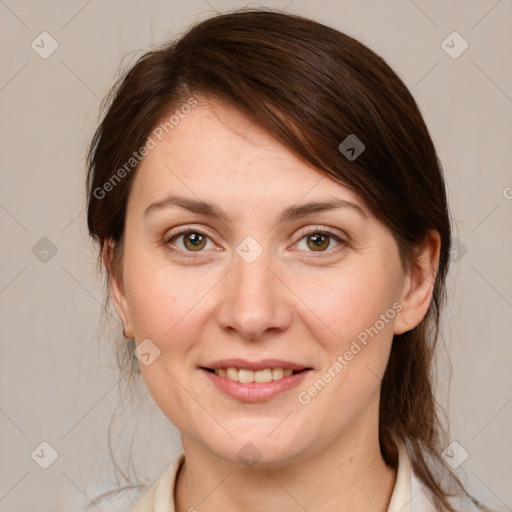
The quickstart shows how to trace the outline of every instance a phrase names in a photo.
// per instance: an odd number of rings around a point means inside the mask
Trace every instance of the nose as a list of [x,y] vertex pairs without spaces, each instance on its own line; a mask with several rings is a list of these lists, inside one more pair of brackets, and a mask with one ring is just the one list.
[[269,253],[264,251],[256,260],[249,262],[237,254],[234,255],[232,270],[226,275],[221,291],[220,303],[217,312],[217,321],[222,329],[239,335],[246,340],[260,340],[268,334],[273,336],[286,330],[290,326],[292,315],[290,297],[292,293],[279,275],[279,271],[274,269]]

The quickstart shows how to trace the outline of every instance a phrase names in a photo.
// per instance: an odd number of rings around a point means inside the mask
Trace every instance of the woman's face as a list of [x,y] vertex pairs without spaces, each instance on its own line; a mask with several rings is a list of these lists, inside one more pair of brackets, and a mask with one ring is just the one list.
[[[379,387],[387,362],[394,332],[406,330],[401,323],[401,301],[407,282],[392,233],[372,215],[358,195],[303,162],[228,105],[202,100],[146,155],[136,174],[127,207],[122,285],[114,282],[114,304],[137,342],[143,379],[157,404],[182,433],[184,442],[233,462],[250,464],[261,457],[260,463],[281,464],[319,453],[340,439],[377,435]],[[328,208],[304,205],[337,201]]]

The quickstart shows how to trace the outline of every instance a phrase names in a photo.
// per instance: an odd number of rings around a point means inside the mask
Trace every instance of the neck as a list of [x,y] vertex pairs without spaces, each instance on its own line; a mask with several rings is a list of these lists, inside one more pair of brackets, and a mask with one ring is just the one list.
[[225,461],[188,439],[184,439],[185,462],[180,472],[176,487],[176,512],[187,512],[197,510],[202,512],[227,511],[265,512],[269,510],[279,510],[283,512],[295,512],[301,510],[324,512],[335,510],[355,512],[369,511],[386,512],[392,494],[397,472],[386,465],[380,451],[378,437],[378,423],[370,422],[365,418],[363,424],[376,424],[377,428],[364,430],[358,425],[313,455],[290,464],[269,469],[243,468]]

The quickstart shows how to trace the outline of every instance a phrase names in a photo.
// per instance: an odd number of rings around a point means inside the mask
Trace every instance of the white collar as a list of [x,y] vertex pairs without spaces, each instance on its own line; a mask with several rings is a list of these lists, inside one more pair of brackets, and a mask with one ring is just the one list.
[[398,469],[395,483],[387,512],[411,512],[410,502],[411,500],[411,467],[409,458],[404,442],[397,442],[398,450]]

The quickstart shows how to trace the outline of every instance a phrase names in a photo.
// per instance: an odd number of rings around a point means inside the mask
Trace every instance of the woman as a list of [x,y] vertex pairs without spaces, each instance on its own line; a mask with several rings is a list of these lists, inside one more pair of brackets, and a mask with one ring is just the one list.
[[450,221],[441,166],[418,107],[404,84],[380,57],[351,37],[308,19],[271,11],[250,9],[216,16],[196,25],[175,42],[141,57],[120,81],[89,149],[88,224],[91,235],[98,241],[113,304],[124,326],[125,350],[136,350],[132,373],[139,371],[156,404],[180,432],[184,450],[134,506],[133,511],[334,511],[379,511],[486,510],[468,494],[440,455],[447,445],[432,392],[431,371],[450,252]]

